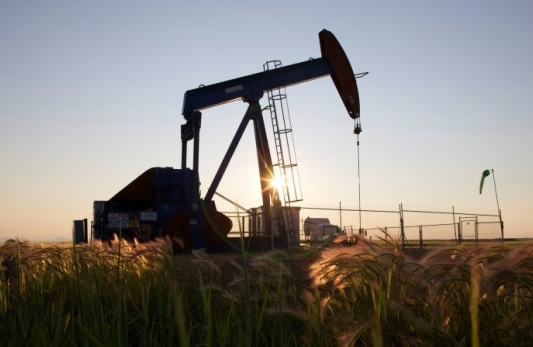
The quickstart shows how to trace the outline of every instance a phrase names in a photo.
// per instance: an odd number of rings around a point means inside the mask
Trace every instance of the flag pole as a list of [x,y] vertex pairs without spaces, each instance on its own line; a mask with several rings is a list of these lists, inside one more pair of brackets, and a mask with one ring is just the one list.
[[496,183],[495,178],[494,169],[491,169],[492,173],[495,191],[495,193],[497,205],[499,216],[502,239],[502,242],[504,242],[504,227],[502,218],[501,214],[501,210],[500,210],[498,197]]

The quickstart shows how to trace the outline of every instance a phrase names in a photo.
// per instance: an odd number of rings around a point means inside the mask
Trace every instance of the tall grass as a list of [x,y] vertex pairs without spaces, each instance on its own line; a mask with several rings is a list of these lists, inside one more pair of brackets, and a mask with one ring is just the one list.
[[397,243],[389,241],[371,242],[361,237],[353,248],[337,247],[324,252],[320,261],[314,263],[313,272],[316,287],[323,288],[328,299],[330,317],[335,335],[340,337],[345,345],[403,346],[458,346],[462,345],[483,346],[493,345],[506,346],[527,346],[533,342],[532,328],[533,280],[533,245],[529,244],[518,247],[508,248],[501,245],[487,245],[476,247],[459,247],[435,248],[423,256],[414,258],[401,249]]
[[[517,246],[485,245],[473,247],[454,246],[434,248],[422,255],[412,255],[390,239],[374,241],[359,238],[354,246],[346,247],[334,242],[325,250],[291,250],[280,252],[216,256],[200,252],[173,255],[171,240],[163,239],[144,244],[130,243],[116,239],[110,244],[75,245],[71,247],[41,246],[23,242],[11,242],[0,246],[0,346],[352,346],[529,346],[533,340],[533,244]],[[295,265],[300,262],[312,264],[303,275]]]
[[[222,273],[219,266],[205,252],[191,255],[174,255],[170,240],[162,240],[146,244],[128,243],[117,239],[111,244],[76,245],[72,247],[43,247],[25,242],[11,242],[0,247],[0,259],[2,263],[0,287],[0,346],[184,346],[299,345],[298,332],[303,326],[296,318],[267,313],[269,309],[285,303],[295,303],[297,295],[290,279],[290,272],[279,260],[286,255],[274,253],[251,257],[232,257],[230,273]],[[179,262],[187,262],[186,268]]]
[[[121,247],[96,243],[92,246],[60,247],[42,247],[25,243],[18,242],[3,245],[0,251],[3,265],[15,266],[16,272],[4,270],[0,288],[0,339],[4,346],[13,345],[37,346],[56,345],[104,346],[117,345],[143,344],[151,339],[158,340],[163,333],[157,325],[157,320],[168,321],[167,304],[163,299],[169,296],[168,285],[173,264],[167,245],[162,243],[140,247],[124,243]],[[148,315],[154,309],[159,313],[155,315]]]

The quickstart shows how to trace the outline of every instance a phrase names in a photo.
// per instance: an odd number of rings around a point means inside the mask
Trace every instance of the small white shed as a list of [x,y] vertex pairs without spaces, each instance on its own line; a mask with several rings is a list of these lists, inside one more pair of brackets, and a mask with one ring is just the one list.
[[328,218],[313,218],[307,217],[304,221],[304,234],[306,240],[315,241],[319,240],[325,237],[332,235],[337,232],[338,228],[336,225],[331,224]]

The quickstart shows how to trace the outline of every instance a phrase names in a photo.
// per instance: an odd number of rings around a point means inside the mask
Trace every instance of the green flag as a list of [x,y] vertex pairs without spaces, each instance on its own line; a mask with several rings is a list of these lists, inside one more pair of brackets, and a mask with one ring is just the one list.
[[481,195],[485,178],[490,175],[490,169],[489,171],[488,169],[483,171],[480,183],[479,192]]

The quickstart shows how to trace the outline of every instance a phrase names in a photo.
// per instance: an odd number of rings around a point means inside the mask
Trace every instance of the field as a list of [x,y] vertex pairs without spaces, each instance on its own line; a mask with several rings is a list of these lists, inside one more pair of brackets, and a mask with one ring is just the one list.
[[190,254],[174,254],[169,239],[145,244],[133,244],[116,241],[112,244],[72,245],[39,245],[26,242],[8,242],[0,247],[1,273],[0,290],[0,345],[5,346],[331,346],[530,346],[533,342],[533,243],[517,242],[511,244],[489,243],[476,246],[434,245],[423,251],[403,249],[394,241],[359,239],[349,247],[337,238],[319,248],[300,248],[268,253]]

